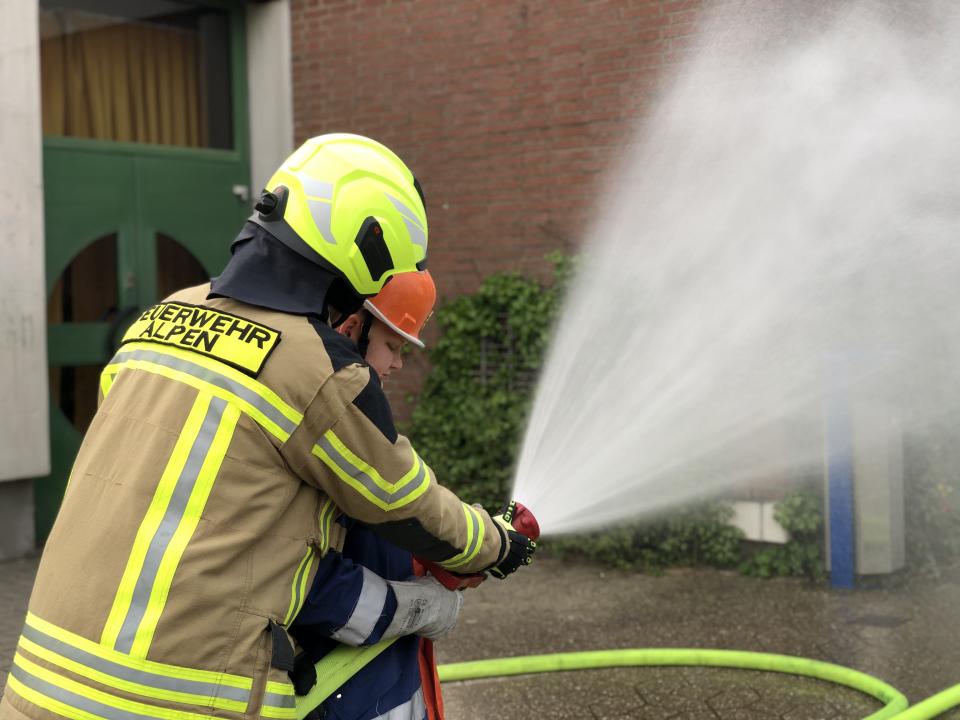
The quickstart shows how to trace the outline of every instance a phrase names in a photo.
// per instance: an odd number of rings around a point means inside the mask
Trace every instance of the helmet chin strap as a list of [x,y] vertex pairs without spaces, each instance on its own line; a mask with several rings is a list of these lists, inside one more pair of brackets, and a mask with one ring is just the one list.
[[374,318],[372,313],[364,309],[362,311],[364,318],[361,325],[360,334],[357,343],[359,353],[365,360],[369,344],[369,333],[372,327]]

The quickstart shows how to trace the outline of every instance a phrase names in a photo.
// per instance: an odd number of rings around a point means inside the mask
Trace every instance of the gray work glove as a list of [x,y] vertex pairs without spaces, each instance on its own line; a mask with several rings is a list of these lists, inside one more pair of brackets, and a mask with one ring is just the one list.
[[415,634],[434,640],[440,639],[454,629],[463,601],[463,596],[460,592],[448,590],[432,577],[424,576],[411,578],[407,581],[388,581],[396,596],[397,608],[394,618],[383,635],[383,639]]

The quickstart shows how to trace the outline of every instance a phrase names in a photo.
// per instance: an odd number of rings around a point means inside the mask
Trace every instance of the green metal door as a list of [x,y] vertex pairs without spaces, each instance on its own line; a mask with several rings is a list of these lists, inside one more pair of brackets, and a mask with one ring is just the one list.
[[[50,418],[52,466],[50,475],[35,481],[37,539],[42,541],[48,534],[60,504],[73,460],[96,408],[99,371],[114,353],[123,331],[137,313],[178,288],[203,282],[219,272],[228,258],[230,242],[249,213],[249,163],[247,154],[245,67],[242,10],[217,3],[229,29],[229,105],[207,121],[208,137],[219,137],[221,147],[178,147],[153,141],[127,142],[46,135],[44,141],[44,182],[48,308],[48,344],[51,390]],[[222,114],[228,117],[226,133]]]

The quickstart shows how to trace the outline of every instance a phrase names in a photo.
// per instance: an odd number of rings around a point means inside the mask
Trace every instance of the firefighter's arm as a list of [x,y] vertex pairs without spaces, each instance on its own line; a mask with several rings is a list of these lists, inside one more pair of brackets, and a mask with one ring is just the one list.
[[505,557],[509,542],[506,530],[485,512],[461,501],[457,496],[437,483],[433,473],[405,438],[395,432],[389,406],[379,384],[365,366],[351,365],[330,376],[305,412],[304,420],[281,450],[296,475],[326,492],[343,512],[367,524],[380,535],[417,556],[457,573],[479,572],[497,566]]

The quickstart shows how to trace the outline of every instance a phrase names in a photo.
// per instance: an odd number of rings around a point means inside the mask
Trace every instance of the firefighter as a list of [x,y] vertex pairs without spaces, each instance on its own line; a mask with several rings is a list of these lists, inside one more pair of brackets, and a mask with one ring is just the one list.
[[399,436],[378,380],[360,358],[353,343],[330,327],[352,315],[394,275],[426,267],[428,225],[419,185],[403,162],[383,145],[358,135],[337,134],[311,138],[281,165],[232,246],[232,256],[221,275],[208,284],[179,291],[137,317],[101,376],[99,409],[78,453],[59,514],[46,545],[0,711],[0,719],[71,717],[142,717],[294,718],[293,649],[286,629],[299,612],[322,557],[343,544],[344,529],[333,520],[342,511],[396,544],[451,571],[508,574],[529,561],[535,545],[505,522],[465,503],[440,485],[404,436]]
[[[431,578],[414,579],[415,572],[421,569],[410,553],[378,537],[368,526],[341,515],[337,520],[348,530],[341,557],[331,551],[321,564],[305,604],[290,630],[304,651],[297,658],[293,681],[298,694],[304,695],[318,683],[324,685],[318,692],[326,698],[307,718],[326,717],[344,720],[373,720],[387,716],[394,720],[443,720],[443,707],[431,643],[454,628],[462,601],[462,594],[445,589]],[[358,350],[379,378],[385,379],[403,366],[403,347],[408,343],[424,347],[419,335],[435,304],[436,289],[428,271],[396,275],[375,298],[366,300],[364,308],[341,324],[338,330],[356,343]],[[395,642],[360,667],[341,687],[318,675],[313,665],[336,650],[343,656],[347,646],[370,646],[401,635]],[[412,582],[418,590],[423,583],[433,588],[433,603],[418,610],[420,617],[434,618],[429,624],[396,621],[397,599],[406,597],[403,588]],[[360,602],[365,595],[376,600]]]

